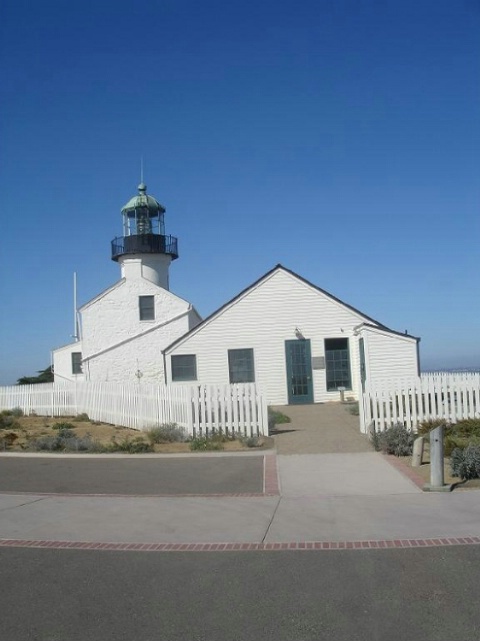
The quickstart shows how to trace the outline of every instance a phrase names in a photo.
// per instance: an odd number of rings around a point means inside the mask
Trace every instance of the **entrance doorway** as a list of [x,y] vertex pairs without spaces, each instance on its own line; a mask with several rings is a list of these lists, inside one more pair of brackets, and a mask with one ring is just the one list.
[[305,339],[299,340],[289,340],[285,341],[286,364],[288,395],[288,404],[306,404],[313,403],[313,387],[310,340]]

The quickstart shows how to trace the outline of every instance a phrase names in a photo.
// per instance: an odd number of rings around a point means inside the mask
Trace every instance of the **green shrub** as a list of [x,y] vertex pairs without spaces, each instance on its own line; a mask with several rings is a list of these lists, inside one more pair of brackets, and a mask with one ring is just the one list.
[[11,411],[5,411],[0,414],[0,429],[8,429],[12,430],[21,428],[19,423],[12,414]]
[[452,476],[459,477],[463,480],[467,480],[480,477],[480,445],[469,444],[468,446],[463,449],[459,448],[454,449],[450,458],[450,463]]
[[175,423],[166,423],[154,428],[149,429],[146,433],[147,439],[152,445],[156,444],[178,442],[185,442],[187,439],[185,428]]
[[123,440],[119,442],[113,437],[110,445],[106,449],[110,452],[121,452],[133,454],[153,452],[153,448],[151,444],[147,442],[140,436],[130,439],[127,435]]
[[198,437],[193,439],[190,443],[190,449],[193,451],[219,451],[224,449],[224,443],[221,439],[213,437]]
[[268,407],[268,421],[269,431],[274,430],[275,426],[280,424],[291,423],[291,418],[281,412]]
[[468,439],[460,438],[454,435],[450,434],[446,434],[444,437],[444,456],[449,457],[454,449],[458,448],[463,449],[468,445]]
[[480,419],[464,419],[458,422],[452,426],[452,430],[455,435],[462,436],[467,438],[474,437],[480,437]]
[[451,424],[445,419],[431,419],[420,422],[418,426],[417,431],[417,436],[428,436],[431,430],[442,425],[446,426],[445,434],[451,427]]
[[412,454],[413,448],[414,437],[413,433],[400,423],[398,423],[381,432],[377,433],[378,449],[388,454],[392,454],[396,456],[408,456]]
[[90,419],[87,413],[80,413],[75,417],[75,421],[78,422],[89,422],[90,420]]
[[24,412],[22,408],[18,407],[16,407],[11,410],[11,415],[17,418],[24,416]]
[[75,429],[75,427],[72,423],[68,422],[58,422],[52,425],[52,430],[71,430]]

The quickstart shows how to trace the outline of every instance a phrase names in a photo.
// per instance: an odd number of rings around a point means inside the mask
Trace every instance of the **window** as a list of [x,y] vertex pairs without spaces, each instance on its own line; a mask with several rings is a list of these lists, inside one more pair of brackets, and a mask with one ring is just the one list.
[[229,375],[230,383],[240,383],[255,382],[254,363],[253,349],[240,349],[228,350]]
[[351,390],[350,358],[349,353],[348,339],[325,339],[325,350],[326,372],[327,391],[332,391],[336,390],[340,387],[344,387]]
[[196,380],[197,378],[196,363],[196,355],[173,355],[171,358],[172,381],[183,381]]
[[140,320],[155,320],[154,297],[153,295],[151,296],[139,296],[139,314]]
[[72,374],[81,374],[83,373],[82,368],[82,353],[80,352],[72,352],[71,355],[72,370]]

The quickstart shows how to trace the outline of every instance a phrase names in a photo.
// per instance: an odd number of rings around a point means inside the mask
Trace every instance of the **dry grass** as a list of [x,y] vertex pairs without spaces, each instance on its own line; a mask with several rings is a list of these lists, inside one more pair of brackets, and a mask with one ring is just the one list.
[[[72,425],[75,436],[82,437],[88,435],[103,445],[109,445],[114,438],[118,443],[128,438],[132,440],[142,436],[147,440],[145,432],[123,427],[86,420],[78,420],[74,417],[55,417],[23,416],[15,419],[18,427],[0,431],[0,433],[13,432],[19,437],[7,451],[25,451],[29,440],[46,436],[54,436],[58,434],[58,430],[53,429],[54,425],[60,423],[68,423]],[[173,442],[172,443],[156,444],[153,447],[155,453],[190,453],[190,443]],[[251,449],[238,440],[224,442],[223,451],[246,451]],[[262,444],[259,449],[267,449],[273,446],[272,439],[267,437],[261,439]]]

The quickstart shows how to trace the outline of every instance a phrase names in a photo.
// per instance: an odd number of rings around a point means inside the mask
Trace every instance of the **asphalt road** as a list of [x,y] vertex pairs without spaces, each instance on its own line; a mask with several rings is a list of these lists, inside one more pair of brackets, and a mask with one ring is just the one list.
[[210,457],[135,459],[77,458],[0,458],[0,491],[6,492],[143,495],[214,494],[263,493],[263,456],[228,457],[219,455]]
[[0,601],[2,605],[1,638],[11,641],[263,641],[421,641],[471,641],[480,637],[480,611],[478,607],[478,570],[480,562],[480,545],[442,548],[319,552],[159,553],[18,549],[0,549]]

